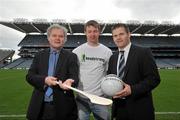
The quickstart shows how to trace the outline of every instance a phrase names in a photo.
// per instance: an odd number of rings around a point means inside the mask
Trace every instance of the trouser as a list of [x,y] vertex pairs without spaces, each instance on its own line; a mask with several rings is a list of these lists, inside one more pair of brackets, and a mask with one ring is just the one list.
[[112,120],[130,120],[129,117],[131,116],[128,115],[128,111],[126,107],[126,100],[124,99],[117,99],[113,101],[112,110]]
[[43,120],[56,120],[55,117],[55,111],[53,102],[45,102],[43,106],[41,115],[40,119]]
[[94,117],[95,120],[110,120],[110,112],[108,110],[108,106],[100,105],[91,103],[89,99],[83,98],[78,96],[76,99],[78,108],[78,112],[79,120],[89,120],[90,118],[90,114],[92,113]]

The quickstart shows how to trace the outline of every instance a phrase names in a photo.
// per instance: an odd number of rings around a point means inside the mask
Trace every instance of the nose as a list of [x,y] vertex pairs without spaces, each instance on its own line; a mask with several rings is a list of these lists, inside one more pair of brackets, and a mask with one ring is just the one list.
[[94,36],[96,34],[93,32],[89,35]]
[[56,36],[55,38],[56,40],[60,40],[60,36]]
[[119,40],[121,38],[120,35],[117,35],[117,39]]

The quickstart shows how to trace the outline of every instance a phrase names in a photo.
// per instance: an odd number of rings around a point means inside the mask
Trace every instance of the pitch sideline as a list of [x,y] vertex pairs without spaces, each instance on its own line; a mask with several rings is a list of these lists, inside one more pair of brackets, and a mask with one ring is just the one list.
[[[23,118],[27,115],[23,114],[18,114],[20,115],[14,114],[10,114],[12,115],[0,115],[0,118],[19,118],[23,117]],[[172,116],[172,114],[176,115],[180,114],[180,112],[155,112],[155,114],[160,115],[166,115],[171,114]]]

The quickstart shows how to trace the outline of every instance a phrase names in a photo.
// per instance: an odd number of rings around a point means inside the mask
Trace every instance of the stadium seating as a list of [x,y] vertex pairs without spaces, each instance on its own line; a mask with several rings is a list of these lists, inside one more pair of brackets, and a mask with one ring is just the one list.
[[[64,46],[65,49],[72,50],[82,44],[86,42],[86,38],[84,34],[84,27],[85,21],[79,20],[78,19],[71,22],[68,22],[62,19],[55,19],[51,22],[49,22],[45,19],[34,19],[33,21],[29,21],[26,19],[16,19],[12,22],[6,22],[0,21],[0,24],[16,30],[27,34],[23,39],[18,45],[20,47],[18,55],[22,57],[16,60],[12,63],[5,66],[0,62],[0,67],[7,68],[29,68],[33,58],[37,52],[48,48],[49,45],[46,34],[46,30],[50,25],[54,23],[59,24],[65,26],[68,30],[68,34],[67,39],[68,39]],[[164,22],[160,23],[152,20],[142,22],[135,20],[130,20],[125,23],[129,26],[130,32],[132,33],[131,42],[137,45],[151,48],[153,54],[156,60],[157,64],[159,68],[179,68],[180,60],[180,35],[180,24],[173,24],[170,22]],[[111,27],[117,23],[122,23],[118,19],[117,21],[105,22],[99,21],[101,28],[102,28],[100,37],[99,42],[110,48],[113,52],[117,50],[117,48],[112,39],[111,32]],[[5,54],[0,53],[0,61],[9,57],[11,56],[4,55],[7,57],[2,56]]]
[[36,47],[47,46],[48,48],[49,44],[50,43],[48,43],[46,35],[26,35],[23,39],[18,45],[18,46],[29,47]]
[[13,54],[14,56],[15,51],[13,50],[8,50],[0,49],[0,68],[1,68],[7,64],[9,63],[7,62],[11,62],[12,58]]
[[11,63],[3,67],[5,69],[23,69],[21,68],[28,69],[29,68],[32,62],[32,58],[19,58],[15,60]]
[[[149,36],[132,36],[131,39],[132,43],[133,43],[140,46],[148,47],[152,49],[152,52],[156,59],[157,64],[159,68],[174,68],[179,67],[179,63],[180,63],[179,59],[175,59],[180,57],[180,42],[179,37],[169,37]],[[22,41],[17,45],[21,47],[19,51],[20,51],[19,56],[20,54],[21,58],[6,66],[6,68],[29,68],[32,61],[32,59],[37,52],[41,50],[48,49],[49,45],[46,35],[26,35]],[[86,42],[86,38],[85,35],[68,35],[67,38],[68,39],[64,46],[65,49],[67,49],[71,50]],[[108,35],[101,35],[99,41],[113,50],[113,51],[118,49],[117,48],[112,39],[112,36]]]

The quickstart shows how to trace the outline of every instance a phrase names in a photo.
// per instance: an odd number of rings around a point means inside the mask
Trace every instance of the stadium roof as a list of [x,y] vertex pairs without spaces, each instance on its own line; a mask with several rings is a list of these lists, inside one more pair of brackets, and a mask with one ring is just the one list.
[[[14,21],[0,21],[0,24],[11,28],[27,34],[32,33],[42,33],[42,34],[46,33],[46,30],[50,25],[55,23],[58,24],[65,26],[70,34],[79,33],[84,33],[84,28],[85,20],[75,20],[71,22],[67,22],[66,20],[60,19],[55,19],[51,21],[49,21],[45,19],[33,19],[33,21],[30,21],[26,19],[22,18],[16,18],[18,19],[14,19]],[[142,35],[151,34],[155,35],[164,34],[169,35],[180,34],[180,24],[175,24],[170,21],[164,21],[160,23],[159,23],[155,21],[144,21],[143,23],[135,20],[130,20],[126,22],[125,22],[129,27],[132,34],[138,34]],[[101,34],[102,33],[106,34],[107,33],[111,33],[111,27],[116,23],[120,23],[120,21],[114,21],[106,22],[106,23],[101,21],[100,23],[102,30]]]

